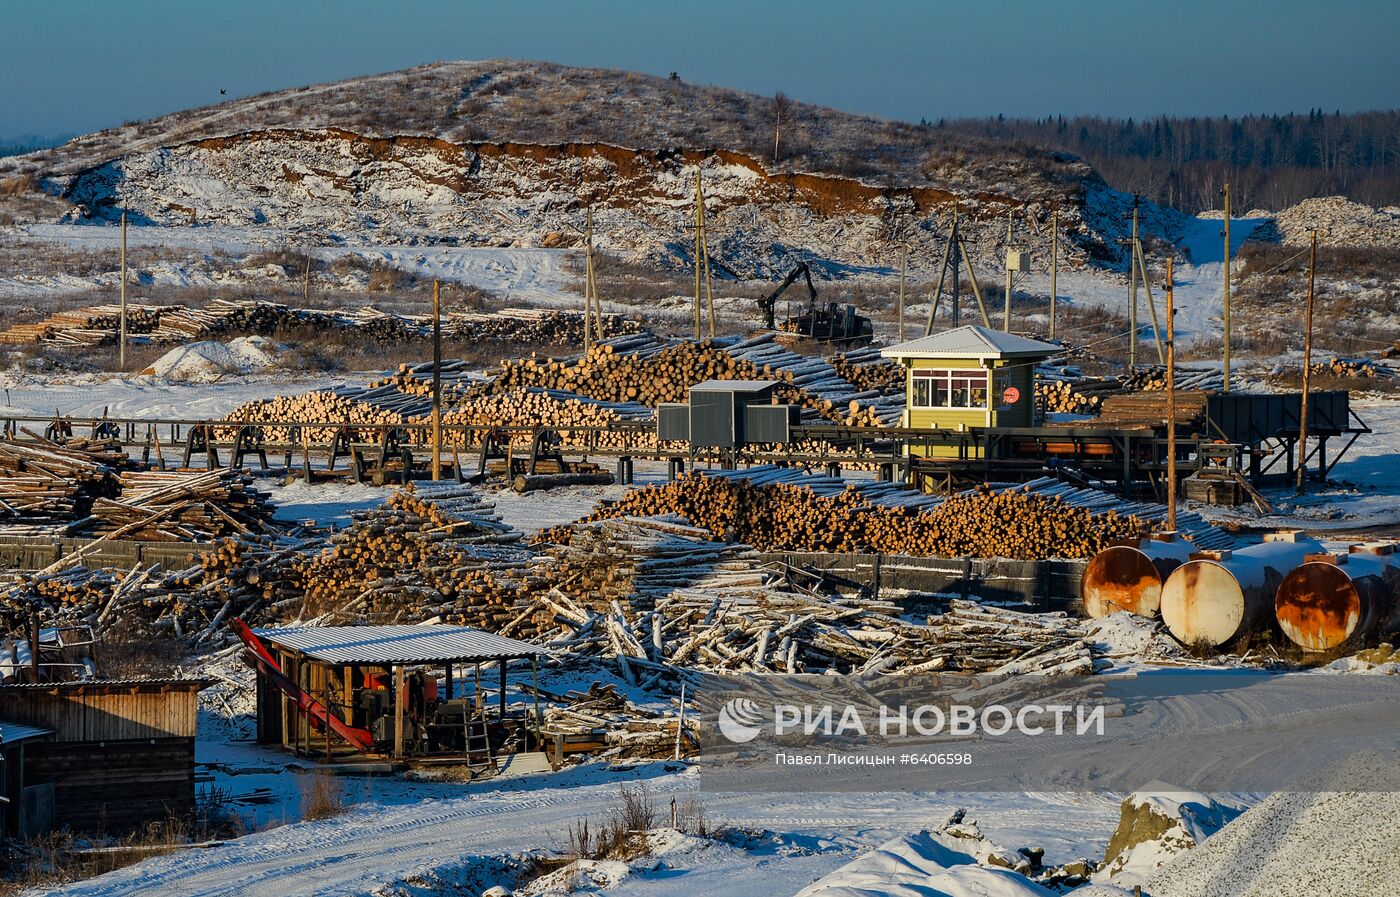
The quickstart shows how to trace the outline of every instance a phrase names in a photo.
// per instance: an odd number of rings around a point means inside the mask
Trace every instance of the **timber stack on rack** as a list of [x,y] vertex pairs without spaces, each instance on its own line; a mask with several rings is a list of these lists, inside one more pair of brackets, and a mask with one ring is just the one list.
[[[1150,527],[1151,521],[1109,509],[1098,512],[1020,489],[998,491],[985,488],[943,499],[929,511],[919,506],[913,493],[914,504],[876,504],[855,488],[825,495],[791,483],[756,484],[742,478],[689,475],[671,483],[633,489],[617,502],[605,503],[584,521],[621,517],[680,516],[723,541],[744,543],[763,550],[866,552],[916,556],[1038,558],[1084,558],[1115,540],[1138,537]],[[569,541],[574,530],[566,527],[540,533],[543,540]]]
[[780,380],[779,400],[799,405],[823,419],[850,426],[880,426],[887,416],[872,403],[881,396],[879,390],[862,390],[840,377],[826,361],[799,356],[771,341],[772,334],[744,342],[710,340],[664,344],[652,336],[624,337],[598,344],[585,355],[570,360],[536,357],[503,363],[490,386],[481,387],[485,391],[503,391],[530,386],[573,392],[595,399],[614,402],[636,402],[652,408],[661,403],[685,401],[690,387],[707,380]]
[[[1097,422],[1098,426],[1108,428],[1161,427],[1167,419],[1168,405],[1167,394],[1163,391],[1126,393],[1109,397],[1104,402]],[[1177,389],[1175,401],[1175,423],[1179,431],[1198,432],[1204,425],[1209,397],[1206,391]]]
[[[250,402],[236,408],[224,419],[241,423],[280,422],[334,423],[351,427],[351,437],[356,441],[378,441],[377,431],[354,429],[358,425],[396,425],[404,422],[403,415],[332,392],[312,392],[290,397],[278,397]],[[273,443],[300,442],[323,443],[332,439],[336,432],[336,427],[298,427],[275,425],[264,428],[265,439]],[[233,438],[233,429],[229,428],[220,433],[221,438]]]

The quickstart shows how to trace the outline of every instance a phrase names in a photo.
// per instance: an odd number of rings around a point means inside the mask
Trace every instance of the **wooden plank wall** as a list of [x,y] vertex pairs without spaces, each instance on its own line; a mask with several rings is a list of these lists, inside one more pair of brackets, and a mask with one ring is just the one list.
[[76,832],[121,835],[152,822],[162,822],[173,816],[188,817],[195,807],[194,738],[167,738],[137,741],[94,743],[33,742],[26,745],[26,778],[32,782],[53,782],[55,790],[55,826],[66,826]]
[[0,717],[18,723],[52,729],[56,742],[111,741],[175,737],[194,738],[197,727],[197,690],[190,686],[163,687],[158,685],[142,685],[138,687],[112,687],[90,686],[74,688],[17,687],[0,689]]

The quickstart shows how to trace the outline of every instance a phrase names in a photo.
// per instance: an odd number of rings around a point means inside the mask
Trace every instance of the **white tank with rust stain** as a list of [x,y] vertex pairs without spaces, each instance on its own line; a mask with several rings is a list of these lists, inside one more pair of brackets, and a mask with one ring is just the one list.
[[1304,563],[1288,574],[1276,592],[1275,615],[1281,630],[1290,641],[1307,651],[1325,652],[1349,643],[1360,647],[1378,637],[1392,633],[1400,621],[1397,599],[1400,594],[1400,557],[1395,554],[1395,542],[1353,544],[1346,554],[1309,555]]
[[1156,617],[1159,611],[1163,583],[1170,573],[1189,559],[1195,548],[1174,531],[1162,531],[1143,538],[1112,545],[1097,553],[1087,565],[1081,579],[1081,597],[1086,615],[1092,618],[1102,618],[1119,611],[1126,611],[1143,617]]
[[1185,644],[1205,643],[1218,647],[1232,642],[1269,620],[1273,613],[1275,593],[1283,579],[1310,555],[1324,552],[1321,543],[1295,530],[1267,535],[1262,543],[1235,551],[1203,552],[1194,555],[1169,575],[1162,589],[1161,612],[1163,620],[1172,635]]

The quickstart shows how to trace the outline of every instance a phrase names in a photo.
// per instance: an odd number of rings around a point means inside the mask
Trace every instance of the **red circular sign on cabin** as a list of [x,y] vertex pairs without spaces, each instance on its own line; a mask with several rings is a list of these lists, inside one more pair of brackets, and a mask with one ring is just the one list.
[[1013,386],[1005,388],[1003,395],[1005,404],[1014,404],[1018,402],[1021,396],[1019,389]]

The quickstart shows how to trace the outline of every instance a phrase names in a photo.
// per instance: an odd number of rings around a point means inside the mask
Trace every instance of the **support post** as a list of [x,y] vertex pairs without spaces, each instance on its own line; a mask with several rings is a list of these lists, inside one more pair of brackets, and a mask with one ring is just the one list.
[[1231,211],[1230,186],[1227,182],[1223,187],[1224,201],[1224,223],[1223,238],[1224,244],[1223,277],[1223,393],[1229,393],[1231,377],[1231,235]]
[[1005,269],[1005,291],[1004,300],[1003,331],[1009,333],[1011,320],[1011,309],[1013,285],[1013,272],[1010,264],[1012,248],[1014,215],[1008,212]]
[[1174,293],[1172,258],[1169,254],[1166,263],[1166,316],[1167,434],[1168,455],[1167,464],[1167,527],[1169,531],[1176,531],[1177,499],[1176,437],[1176,403],[1174,367]]
[[308,250],[305,263],[303,290],[303,303],[309,306],[310,294],[311,272],[311,257]]
[[901,241],[900,267],[898,301],[898,338],[900,342],[905,342],[905,295],[908,243],[906,239]]
[[590,204],[586,212],[585,251],[584,328],[583,334],[585,355],[590,352],[593,344],[592,321],[593,317],[592,288],[593,280],[592,223],[592,209]]
[[1052,212],[1051,229],[1051,259],[1050,282],[1049,329],[1049,339],[1054,341],[1056,332],[1057,284],[1058,256],[1057,234],[1058,230],[1058,212],[1055,208]]
[[951,291],[952,328],[957,329],[960,325],[960,308],[961,304],[960,289],[960,267],[962,260],[962,249],[960,236],[958,230],[958,222],[957,211],[955,207],[952,235],[952,245],[951,272],[952,276]]
[[395,697],[395,724],[393,753],[394,759],[402,759],[404,755],[405,737],[404,731],[406,694],[404,675],[404,668],[401,664],[393,666]]
[[1129,371],[1136,369],[1137,361],[1138,325],[1137,320],[1137,290],[1140,273],[1145,279],[1146,273],[1139,268],[1139,198],[1134,193],[1130,250],[1132,254],[1130,267],[1129,316]]
[[432,394],[432,481],[441,480],[442,464],[442,423],[441,400],[441,317],[440,284],[439,279],[433,279],[433,362]]
[[705,214],[701,175],[697,168],[696,179],[696,196],[695,247],[694,251],[696,268],[693,317],[694,321],[694,338],[699,341],[701,334],[701,315],[700,304],[702,275],[708,311],[709,334],[712,339],[716,334],[716,326],[705,225]]
[[1317,235],[1315,229],[1311,235],[1310,257],[1307,300],[1305,310],[1305,337],[1299,436],[1296,492],[1303,493],[1305,485],[1307,464],[1307,446],[1311,377],[1311,362],[1315,291],[1315,282]]
[[120,279],[119,362],[119,370],[124,372],[126,368],[127,324],[127,212],[123,211],[121,217]]

